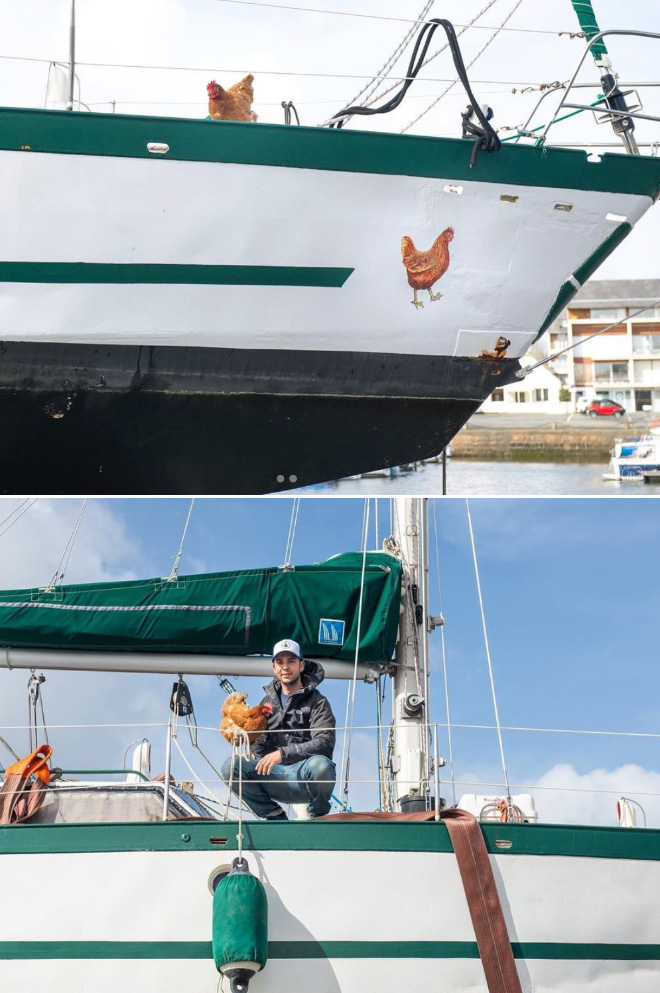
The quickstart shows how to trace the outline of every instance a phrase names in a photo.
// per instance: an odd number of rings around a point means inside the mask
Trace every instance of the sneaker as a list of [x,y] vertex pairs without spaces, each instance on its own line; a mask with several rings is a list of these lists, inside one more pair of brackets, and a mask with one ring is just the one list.
[[288,817],[285,811],[282,808],[278,807],[275,810],[266,815],[265,819],[272,821],[288,821]]

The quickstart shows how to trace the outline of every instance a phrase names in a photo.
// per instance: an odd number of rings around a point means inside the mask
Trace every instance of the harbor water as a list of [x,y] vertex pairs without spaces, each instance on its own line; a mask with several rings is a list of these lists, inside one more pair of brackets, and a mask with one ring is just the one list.
[[[512,496],[615,496],[660,497],[660,483],[604,481],[602,477],[608,463],[538,463],[459,460],[454,458],[447,461],[447,495]],[[442,465],[429,462],[412,472],[400,473],[394,478],[386,477],[351,478],[303,489],[296,492],[344,495],[369,494],[387,496],[400,494],[436,496],[442,493]]]

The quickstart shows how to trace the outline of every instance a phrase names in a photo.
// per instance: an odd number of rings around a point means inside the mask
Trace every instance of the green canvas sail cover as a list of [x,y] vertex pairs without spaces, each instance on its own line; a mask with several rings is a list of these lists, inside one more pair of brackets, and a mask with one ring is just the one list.
[[[183,576],[172,582],[160,579],[59,586],[50,590],[34,589],[0,592],[0,647],[17,648],[235,655],[270,654],[273,644],[284,637],[299,641],[305,655],[354,661],[355,655],[363,557],[361,553],[345,553],[317,565]],[[398,627],[402,567],[397,559],[386,553],[375,552],[366,554],[359,661],[382,664],[392,659]]]

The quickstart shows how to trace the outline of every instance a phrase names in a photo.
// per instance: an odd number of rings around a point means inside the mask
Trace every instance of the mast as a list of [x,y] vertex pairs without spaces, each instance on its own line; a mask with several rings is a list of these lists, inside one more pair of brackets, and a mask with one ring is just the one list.
[[425,809],[428,802],[429,773],[428,678],[429,665],[427,607],[427,554],[426,545],[428,513],[427,499],[406,498],[395,502],[395,550],[403,564],[403,590],[399,631],[393,675],[394,702],[390,741],[390,771],[394,785],[394,799],[399,810]]
[[73,111],[74,95],[75,73],[75,0],[72,0],[71,5],[70,30],[69,36],[70,48],[70,54],[68,78],[68,85],[66,111]]

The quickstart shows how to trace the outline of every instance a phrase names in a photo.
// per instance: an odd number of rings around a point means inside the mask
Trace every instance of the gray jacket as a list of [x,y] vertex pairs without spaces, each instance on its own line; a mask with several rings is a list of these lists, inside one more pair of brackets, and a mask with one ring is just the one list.
[[306,660],[302,676],[303,687],[295,692],[286,710],[283,710],[280,698],[281,682],[275,678],[264,688],[266,695],[262,701],[272,704],[273,712],[268,719],[268,731],[253,743],[252,752],[258,759],[277,749],[281,751],[283,765],[293,764],[318,754],[332,759],[335,742],[335,720],[329,701],[318,691],[317,686],[323,681],[325,673],[320,664]]

